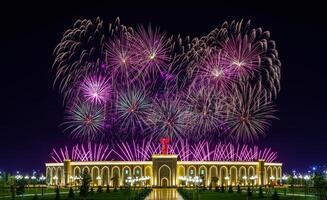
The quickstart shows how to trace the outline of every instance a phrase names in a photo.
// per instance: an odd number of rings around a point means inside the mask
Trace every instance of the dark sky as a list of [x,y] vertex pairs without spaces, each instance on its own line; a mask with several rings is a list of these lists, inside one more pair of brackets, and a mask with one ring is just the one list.
[[95,4],[87,3],[74,3],[66,4],[55,2],[21,4],[17,2],[6,6],[1,5],[0,70],[1,91],[0,158],[0,169],[12,171],[18,170],[29,171],[33,169],[44,170],[44,162],[50,160],[51,147],[58,147],[72,143],[72,139],[62,132],[58,126],[63,120],[63,111],[60,97],[52,87],[53,75],[51,68],[53,60],[52,51],[61,38],[64,31],[72,26],[75,21],[80,18],[86,18],[95,19],[98,15],[106,22],[112,21],[119,15],[123,24],[134,26],[138,24],[151,24],[159,26],[168,33],[180,33],[185,36],[203,36],[226,20],[252,19],[252,26],[259,26],[271,31],[271,37],[277,42],[280,58],[282,62],[282,89],[277,100],[279,120],[274,121],[267,137],[258,142],[263,146],[269,146],[278,152],[279,160],[283,162],[286,170],[294,169],[304,169],[313,164],[326,164],[327,158],[327,130],[326,125],[327,101],[326,84],[327,36],[324,5],[312,4],[297,3],[292,5],[288,5],[271,1],[264,1],[248,3],[233,3],[221,1],[217,4],[201,1],[194,3],[176,3],[176,1],[161,3],[150,1],[146,3],[100,3]]

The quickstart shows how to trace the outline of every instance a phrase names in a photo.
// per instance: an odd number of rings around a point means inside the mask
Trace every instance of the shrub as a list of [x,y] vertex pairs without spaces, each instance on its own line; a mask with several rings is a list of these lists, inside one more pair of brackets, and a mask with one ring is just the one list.
[[277,192],[277,190],[275,190],[272,196],[272,200],[279,200],[279,196]]
[[241,193],[242,190],[241,189],[239,183],[237,186],[237,193]]
[[60,191],[58,185],[55,190],[55,200],[60,200]]
[[94,195],[94,191],[93,187],[91,187],[90,192],[91,195]]
[[69,190],[68,197],[69,199],[73,199],[74,197],[74,191],[72,187],[71,186]]
[[229,194],[230,193],[233,193],[233,190],[231,184],[228,189]]
[[221,191],[223,194],[225,192],[225,188],[223,183],[221,186],[220,192]]
[[106,193],[110,193],[110,188],[109,183],[106,187]]
[[102,186],[98,186],[97,193],[102,193],[103,189],[102,190]]
[[36,193],[33,197],[33,200],[38,200],[38,195]]
[[258,194],[259,198],[263,198],[264,197],[263,192],[262,186],[260,186],[259,189],[259,196]]
[[91,178],[89,174],[88,175],[87,171],[84,171],[82,177],[82,183],[80,187],[80,196],[85,197],[89,194],[88,193],[90,186]]
[[250,186],[248,186],[247,189],[247,196],[252,196],[252,192],[250,188]]

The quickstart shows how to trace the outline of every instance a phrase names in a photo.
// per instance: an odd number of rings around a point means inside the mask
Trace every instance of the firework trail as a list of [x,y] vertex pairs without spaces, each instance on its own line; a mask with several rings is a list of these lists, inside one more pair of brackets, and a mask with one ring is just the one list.
[[[53,162],[62,162],[65,160],[69,159],[73,161],[108,161],[112,160],[131,161],[148,161],[152,159],[152,155],[160,154],[161,148],[157,143],[151,139],[145,139],[140,142],[133,141],[131,142],[124,142],[118,143],[111,148],[107,145],[99,144],[93,144],[89,142],[87,145],[75,145],[70,149],[66,146],[58,150],[53,149],[51,156]],[[255,162],[259,160],[264,160],[269,163],[277,161],[277,153],[273,151],[269,148],[259,149],[258,146],[249,147],[248,145],[239,145],[241,144],[234,145],[230,143],[225,143],[211,144],[205,140],[190,144],[188,140],[176,140],[170,145],[168,150],[170,154],[178,155],[182,161],[246,161],[250,162],[251,161]]]
[[[181,140],[192,138],[199,140],[205,138],[221,136],[224,132],[225,138],[239,142],[253,142],[265,135],[274,118],[275,110],[274,101],[280,90],[281,65],[275,43],[270,37],[270,32],[259,28],[252,28],[249,22],[237,21],[226,22],[206,35],[198,38],[175,36],[170,36],[162,32],[157,28],[139,26],[135,29],[121,24],[118,17],[114,23],[104,23],[98,17],[95,21],[89,20],[77,20],[73,27],[65,32],[60,42],[54,50],[55,59],[53,65],[55,73],[55,83],[63,97],[67,112],[64,124],[74,137],[91,140],[101,137],[125,132],[130,133],[148,133],[155,138],[168,136]],[[136,134],[124,134],[129,135],[131,140]],[[225,126],[226,132],[220,129]],[[139,84],[143,87],[133,87]]]

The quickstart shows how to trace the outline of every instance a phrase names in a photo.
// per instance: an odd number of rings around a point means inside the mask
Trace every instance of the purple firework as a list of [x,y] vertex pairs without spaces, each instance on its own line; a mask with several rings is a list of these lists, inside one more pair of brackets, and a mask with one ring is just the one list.
[[150,102],[143,88],[142,90],[134,88],[135,89],[128,89],[124,92],[120,92],[122,93],[118,96],[117,110],[118,116],[118,121],[120,125],[122,130],[125,130],[133,132],[137,129],[138,130],[144,130],[146,127],[146,121],[150,111]]
[[150,113],[148,119],[148,123],[152,129],[152,133],[154,137],[180,137],[184,134],[187,127],[190,126],[190,120],[191,114],[189,109],[185,102],[181,98],[175,97],[171,97],[166,95],[162,98],[157,97],[154,101],[152,105]]
[[135,55],[133,55],[133,51],[130,45],[129,39],[127,38],[126,34],[121,34],[121,36],[119,37],[115,37],[114,39],[110,40],[107,46],[106,47],[106,56],[109,69],[110,72],[113,79],[121,82],[128,81],[134,78],[133,75],[136,71],[134,68],[137,63],[136,62]]
[[165,36],[159,32],[159,28],[154,30],[149,26],[146,30],[142,25],[137,30],[135,34],[130,38],[131,42],[131,46],[133,50],[133,56],[134,54],[137,64],[137,69],[140,74],[144,74],[148,76],[151,76],[158,73],[160,71],[164,71],[167,64],[170,59],[169,54],[169,50]]
[[239,77],[248,76],[254,73],[254,71],[257,71],[260,64],[260,55],[262,52],[258,45],[252,43],[251,39],[247,35],[243,36],[239,33],[236,37],[232,36],[228,38],[228,41],[224,44],[222,48],[224,55],[222,59],[225,65],[227,65],[235,74],[235,75]]
[[69,109],[66,117],[66,121],[62,124],[66,126],[66,131],[70,130],[72,136],[80,138],[89,140],[93,140],[97,138],[102,135],[105,123],[105,116],[103,107],[87,103],[77,102]]
[[235,82],[235,77],[233,71],[232,71],[230,66],[226,64],[227,63],[223,61],[224,53],[220,50],[211,50],[211,52],[200,62],[199,71],[194,83],[202,85],[205,87],[211,87],[218,90],[222,92],[225,92],[229,90],[232,83]]
[[63,160],[82,161],[102,161],[110,159],[110,157],[113,151],[114,150],[110,149],[108,145],[91,143],[92,142],[88,142],[87,145],[79,144],[78,144],[74,146],[70,149],[66,146],[63,148],[58,149],[60,150],[53,149],[51,155],[52,161],[57,162],[59,163],[65,161]]
[[106,102],[110,96],[111,88],[108,79],[101,76],[94,75],[85,78],[80,87],[81,92],[84,99],[88,102],[96,104],[102,104]]

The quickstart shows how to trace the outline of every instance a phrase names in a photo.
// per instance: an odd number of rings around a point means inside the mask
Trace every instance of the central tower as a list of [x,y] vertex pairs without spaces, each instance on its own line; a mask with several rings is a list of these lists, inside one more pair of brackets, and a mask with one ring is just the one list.
[[153,168],[153,186],[156,187],[176,187],[177,183],[176,179],[177,179],[176,175],[177,169],[177,165],[178,155],[170,155],[158,154],[152,156]]

